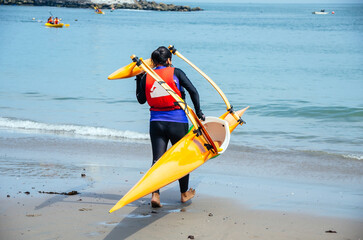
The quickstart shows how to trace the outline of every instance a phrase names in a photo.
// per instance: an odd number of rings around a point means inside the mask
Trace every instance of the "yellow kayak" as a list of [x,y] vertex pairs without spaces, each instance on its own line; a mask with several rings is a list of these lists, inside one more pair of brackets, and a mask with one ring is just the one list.
[[182,99],[172,91],[168,85],[152,69],[150,59],[146,60],[138,59],[135,55],[131,56],[134,62],[112,73],[108,78],[112,80],[116,79],[132,77],[144,71],[151,75],[179,104],[185,111],[194,126],[182,139],[171,147],[146,173],[116,204],[109,212],[115,211],[126,205],[171,183],[181,178],[197,168],[210,159],[217,156],[225,151],[229,145],[230,133],[239,125],[244,123],[241,117],[248,107],[239,111],[235,112],[232,107],[224,114],[220,117],[207,117],[205,121],[201,122],[190,107],[186,105]]
[[64,27],[68,27],[71,25],[69,24],[60,23],[58,24],[45,23],[45,26],[49,27],[62,28],[64,25]]
[[45,26],[49,27],[62,28],[64,25],[64,23],[54,24],[49,23],[45,23]]
[[97,11],[94,13],[99,14],[106,14],[102,11],[98,12]]
[[[203,164],[208,160],[224,152],[228,146],[230,134],[239,124],[228,111],[219,118],[213,117],[207,117],[205,122],[203,124],[213,140],[220,150],[217,152],[210,151],[206,142],[192,130],[177,143],[172,146],[145,174],[121,199],[121,200],[116,203],[109,212],[113,212],[132,202],[149,194],[183,177]],[[242,116],[244,112],[249,108],[246,108],[236,112],[237,115]]]

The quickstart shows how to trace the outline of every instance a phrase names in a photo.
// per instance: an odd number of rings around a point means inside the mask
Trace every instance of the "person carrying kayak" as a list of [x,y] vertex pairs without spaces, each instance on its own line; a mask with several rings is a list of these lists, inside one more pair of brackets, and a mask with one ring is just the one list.
[[[173,145],[186,135],[188,131],[188,120],[184,111],[166,91],[148,74],[141,74],[136,77],[136,93],[137,99],[140,104],[148,103],[150,107],[150,121],[149,132],[152,146],[153,164],[166,152],[169,140]],[[186,89],[190,95],[192,101],[198,118],[204,121],[205,117],[200,108],[199,96],[198,92],[191,82],[182,70],[172,66],[172,54],[166,47],[162,46],[152,52],[151,57],[155,67],[154,71],[185,101],[185,93],[184,89]],[[188,189],[189,181],[189,174],[179,180],[181,196],[181,202],[186,202],[195,196],[195,189]],[[160,191],[158,190],[152,193],[151,203],[152,207],[161,207],[160,198]]]

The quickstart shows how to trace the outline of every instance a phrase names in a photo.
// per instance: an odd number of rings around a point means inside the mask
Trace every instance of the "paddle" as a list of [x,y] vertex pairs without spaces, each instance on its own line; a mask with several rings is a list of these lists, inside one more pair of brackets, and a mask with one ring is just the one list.
[[168,48],[172,54],[176,55],[186,62],[198,72],[215,88],[222,98],[226,105],[228,113],[226,114],[230,113],[241,125],[246,123],[236,114],[227,98],[223,92],[214,81],[196,66],[175,49],[173,45],[170,45]]

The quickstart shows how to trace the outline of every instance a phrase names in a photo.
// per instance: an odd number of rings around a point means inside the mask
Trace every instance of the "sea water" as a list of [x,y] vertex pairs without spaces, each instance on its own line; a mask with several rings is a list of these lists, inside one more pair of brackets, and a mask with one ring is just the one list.
[[[105,15],[95,14],[92,9],[81,9],[23,6],[0,6],[0,134],[4,136],[10,132],[59,135],[75,138],[79,137],[122,140],[148,141],[149,110],[147,105],[139,105],[135,96],[135,82],[133,78],[113,81],[107,80],[107,76],[117,69],[131,62],[130,56],[134,54],[147,59],[156,47],[173,45],[185,56],[211,77],[225,93],[235,110],[250,106],[243,117],[247,124],[237,128],[231,138],[231,144],[237,146],[270,151],[283,150],[291,153],[312,152],[356,160],[363,160],[363,4],[253,4],[199,3],[205,11],[195,12],[166,12],[125,10],[105,11]],[[202,111],[208,116],[220,116],[226,109],[222,99],[205,79],[183,61],[174,56],[173,65],[182,69],[199,91]],[[47,28],[43,24],[50,15],[62,18],[62,23],[71,24],[68,28]],[[322,9],[336,14],[320,15],[311,14]],[[187,97],[187,102],[192,106],[191,100]]]

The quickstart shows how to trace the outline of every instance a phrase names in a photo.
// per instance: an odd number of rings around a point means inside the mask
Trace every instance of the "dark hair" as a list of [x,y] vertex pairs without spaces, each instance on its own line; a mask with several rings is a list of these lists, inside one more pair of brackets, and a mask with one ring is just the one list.
[[152,52],[151,57],[152,60],[155,66],[158,65],[168,66],[167,60],[172,58],[172,55],[170,51],[166,47],[162,46],[156,49],[156,50]]

